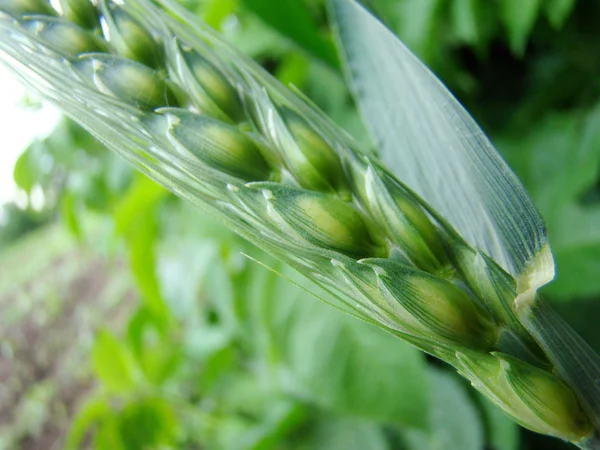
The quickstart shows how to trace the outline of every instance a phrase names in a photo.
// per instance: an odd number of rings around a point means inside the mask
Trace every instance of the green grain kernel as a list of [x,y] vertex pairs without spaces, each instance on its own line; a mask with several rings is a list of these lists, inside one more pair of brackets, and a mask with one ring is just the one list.
[[100,55],[96,54],[88,57],[83,57],[74,64],[84,76],[91,77],[102,91],[111,94],[132,105],[145,110],[151,110],[161,107],[178,105],[177,99],[167,83],[160,74],[144,65],[125,59],[109,55]]
[[247,181],[269,179],[270,169],[256,144],[247,136],[234,127],[219,121],[196,114],[181,110],[165,110],[171,122],[168,133],[173,140],[206,164],[220,171]]
[[[194,78],[201,88],[201,89],[217,107],[231,119],[235,120],[239,118],[243,112],[242,107],[237,91],[220,69],[195,51],[183,52],[184,57]],[[205,102],[199,98],[201,109]]]
[[37,18],[29,20],[25,20],[22,25],[62,53],[74,58],[83,53],[98,52],[103,52],[107,50],[106,45],[92,33],[76,25],[62,19],[54,18]]
[[252,184],[263,188],[269,193],[268,198],[270,203],[282,219],[304,239],[316,246],[335,251],[357,258],[363,258],[377,255],[380,251],[375,244],[366,225],[358,211],[351,205],[331,195],[323,194],[267,183]]
[[592,428],[574,393],[564,383],[551,373],[505,354],[494,352],[490,354],[472,353],[457,353],[460,371],[471,380],[473,386],[492,398],[494,402],[517,422],[530,429],[539,433],[555,436],[568,441],[577,442],[588,436]]
[[84,28],[91,29],[99,27],[100,25],[97,11],[93,4],[88,0],[60,0],[60,4],[62,11],[62,15],[68,20]]
[[491,316],[467,294],[458,287],[448,281],[390,260],[382,259],[362,261],[376,268],[383,288],[393,298],[420,323],[426,332],[422,337],[437,340],[442,339],[468,348],[491,349],[497,340],[497,330]]
[[386,175],[381,176],[374,167],[370,166],[367,170],[364,178],[367,201],[371,210],[379,223],[383,224],[386,232],[394,244],[420,269],[432,272],[439,270],[447,261],[446,253],[439,232],[423,208],[413,195],[392,179]]
[[144,26],[121,7],[112,5],[110,8],[104,8],[104,16],[106,20],[108,31],[108,40],[114,47],[119,55],[139,62],[151,67],[157,68],[162,65],[164,52]]
[[284,107],[280,111],[281,116],[290,133],[294,140],[294,144],[297,148],[284,149],[287,168],[302,187],[322,191],[335,191],[340,187],[343,177],[343,171],[339,158],[336,153],[320,134],[303,118],[291,109]]

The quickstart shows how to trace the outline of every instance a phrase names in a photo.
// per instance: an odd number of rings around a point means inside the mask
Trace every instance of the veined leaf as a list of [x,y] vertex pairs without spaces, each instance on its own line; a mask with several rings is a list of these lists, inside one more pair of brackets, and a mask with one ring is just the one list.
[[338,29],[338,40],[361,112],[374,137],[382,159],[402,182],[415,191],[471,245],[482,250],[521,282],[520,289],[536,288],[553,279],[554,267],[542,218],[518,180],[471,117],[443,85],[398,39],[367,11],[352,0],[331,0],[332,10]]
[[540,345],[554,366],[556,371],[561,377],[575,392],[582,406],[590,417],[595,428],[600,429],[600,357],[548,304],[538,298],[533,299],[525,297],[517,301],[517,313],[521,322]]
[[275,2],[268,0],[243,0],[244,4],[261,18],[266,23],[288,38],[297,45],[327,64],[333,67],[338,67],[338,61],[334,46],[320,34],[317,25],[310,15],[306,7],[301,0],[279,0]]

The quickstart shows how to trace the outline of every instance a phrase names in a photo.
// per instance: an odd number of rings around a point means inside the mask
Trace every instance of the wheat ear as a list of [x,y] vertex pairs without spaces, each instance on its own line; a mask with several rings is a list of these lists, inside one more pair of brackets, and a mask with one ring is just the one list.
[[254,243],[273,254],[337,296],[343,309],[391,332],[423,350],[449,363],[523,427],[576,443],[583,448],[594,448],[592,421],[571,389],[556,375],[550,362],[516,317],[510,305],[516,296],[516,281],[489,257],[470,247],[441,217],[382,166],[374,155],[364,152],[309,102],[284,87],[169,0],[158,1],[159,5],[141,0],[115,4],[100,0],[95,5],[84,0],[61,0],[59,11],[43,0],[0,0],[0,58],[30,87],[42,94],[111,148],[168,189],[196,203]]

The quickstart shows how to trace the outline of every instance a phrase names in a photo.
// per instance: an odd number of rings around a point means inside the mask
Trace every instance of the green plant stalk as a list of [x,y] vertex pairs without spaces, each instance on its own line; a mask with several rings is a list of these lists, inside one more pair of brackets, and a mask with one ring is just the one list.
[[[159,183],[216,216],[235,231],[293,267],[341,299],[337,306],[388,331],[450,364],[519,423],[532,430],[573,442],[582,448],[597,449],[595,411],[573,392],[569,373],[556,373],[550,349],[536,345],[537,327],[526,320],[531,314],[516,314],[512,306],[519,293],[516,281],[492,260],[469,246],[452,228],[374,158],[363,153],[356,144],[307,101],[283,87],[201,24],[193,23],[177,5],[163,0],[160,7],[138,0],[122,5],[70,1],[62,16],[43,1],[2,0],[0,18],[0,58],[28,86],[42,94],[111,148]],[[106,26],[99,30],[99,17]]]

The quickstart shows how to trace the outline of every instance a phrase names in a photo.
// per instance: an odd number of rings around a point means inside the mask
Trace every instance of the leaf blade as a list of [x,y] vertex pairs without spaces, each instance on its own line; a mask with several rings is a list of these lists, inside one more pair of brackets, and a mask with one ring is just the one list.
[[500,3],[500,17],[506,28],[508,33],[510,46],[513,53],[519,56],[523,55],[528,38],[535,24],[542,2],[541,0],[502,0]]
[[600,428],[600,357],[548,304],[538,297],[525,297],[517,301],[517,313],[521,322],[538,343],[553,364],[556,371],[569,387],[573,389],[584,409],[587,413],[596,429]]
[[425,432],[421,430],[409,429],[403,430],[407,445],[410,450],[435,450],[441,448],[448,450],[477,450],[484,447],[484,437],[482,420],[478,411],[464,386],[454,376],[447,372],[434,369],[429,369],[428,374],[431,380],[432,390],[429,420],[429,431]]
[[560,29],[564,24],[573,10],[575,6],[575,0],[550,0],[545,3],[545,11],[548,18],[552,26],[556,29]]
[[334,46],[320,34],[316,24],[306,7],[301,0],[283,0],[276,2],[265,0],[243,0],[244,4],[267,24],[289,39],[307,52],[334,68],[338,68],[339,64]]
[[415,191],[450,223],[469,244],[484,251],[510,273],[523,279],[524,289],[542,286],[554,277],[554,266],[549,249],[543,220],[519,181],[498,154],[480,128],[441,82],[383,25],[355,2],[347,0],[332,0],[330,6],[338,28],[338,42],[346,63],[346,70],[363,116],[380,150],[382,160],[402,182]]
[[373,2],[379,17],[387,23],[407,44],[412,49],[422,58],[427,61],[433,59],[437,44],[436,39],[440,26],[439,22],[443,11],[443,0],[419,0],[403,1],[399,2],[395,0],[374,0]]
[[107,392],[116,393],[126,392],[134,388],[137,382],[134,364],[126,346],[122,344],[119,340],[106,330],[101,330],[96,337],[91,353],[91,361],[94,372]]

